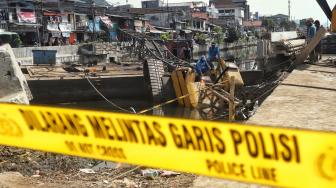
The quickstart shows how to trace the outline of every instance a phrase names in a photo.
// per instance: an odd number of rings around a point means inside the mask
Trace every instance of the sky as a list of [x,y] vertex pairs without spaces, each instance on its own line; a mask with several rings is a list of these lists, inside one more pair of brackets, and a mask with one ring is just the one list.
[[[325,25],[327,22],[327,18],[322,10],[315,0],[291,0],[291,11],[292,19],[299,19],[311,17],[317,19],[321,21],[321,23]],[[281,13],[288,15],[288,0],[247,0],[250,7],[251,12],[255,12],[257,11],[262,15],[269,15]],[[131,4],[135,7],[141,7],[141,0],[107,0],[108,1],[114,3],[118,2],[121,4],[126,4],[126,1]],[[335,6],[336,2],[335,0],[327,0],[331,9]],[[170,3],[177,2],[189,2],[193,0],[168,0]],[[207,2],[209,0],[203,0]],[[163,0],[166,2],[167,0]]]

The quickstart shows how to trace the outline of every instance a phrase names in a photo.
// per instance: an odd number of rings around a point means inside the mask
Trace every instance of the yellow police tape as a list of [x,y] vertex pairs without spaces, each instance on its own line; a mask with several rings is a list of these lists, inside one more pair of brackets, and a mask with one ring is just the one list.
[[91,158],[114,161],[199,174],[221,178],[282,187],[336,187],[336,137],[334,133],[320,132],[269,127],[244,125],[216,122],[198,121],[179,119],[93,111],[46,107],[0,104],[0,144]]

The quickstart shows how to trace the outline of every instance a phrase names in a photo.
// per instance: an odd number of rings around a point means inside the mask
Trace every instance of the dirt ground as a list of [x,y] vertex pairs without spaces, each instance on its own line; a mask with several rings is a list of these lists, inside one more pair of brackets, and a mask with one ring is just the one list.
[[[80,158],[48,153],[5,147],[0,147],[0,188],[11,187],[9,188],[24,187],[67,187],[88,187],[115,188],[120,187],[131,188],[142,187],[140,188],[153,187],[189,187],[197,176],[190,174],[183,174],[167,177],[155,176],[149,179],[143,176],[140,171],[146,168],[141,168],[134,170],[135,166],[123,165],[115,168],[95,170],[95,173],[85,173],[80,171],[80,169],[90,169],[94,166],[102,162],[94,160]],[[133,171],[129,173],[124,172]]]

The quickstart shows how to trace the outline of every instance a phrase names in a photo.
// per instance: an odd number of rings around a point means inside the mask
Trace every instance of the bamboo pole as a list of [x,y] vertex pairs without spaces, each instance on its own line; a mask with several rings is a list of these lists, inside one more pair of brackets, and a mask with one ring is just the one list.
[[230,101],[230,99],[216,91],[212,89],[210,89],[213,94],[225,101],[228,102]]
[[234,100],[235,96],[234,98],[235,90],[235,78],[233,75],[230,79],[230,93],[229,108],[229,121],[234,121],[235,119],[235,104]]

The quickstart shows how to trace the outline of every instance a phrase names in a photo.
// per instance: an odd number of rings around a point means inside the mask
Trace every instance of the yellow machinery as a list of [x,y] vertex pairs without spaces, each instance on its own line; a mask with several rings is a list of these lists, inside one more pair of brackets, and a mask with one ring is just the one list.
[[237,104],[239,104],[238,99],[235,98],[235,88],[243,86],[244,84],[243,80],[240,74],[239,69],[235,64],[231,63],[225,63],[224,60],[218,62],[217,69],[210,73],[216,78],[215,82],[212,81],[209,75],[204,77],[204,80],[200,82],[195,82],[196,75],[195,71],[190,68],[179,68],[173,71],[171,75],[172,80],[174,89],[179,105],[182,106],[192,108],[198,108],[202,114],[206,114],[208,117],[212,115],[216,115],[217,112],[223,110],[227,108],[228,110],[229,120],[232,121],[235,119],[235,109]]

